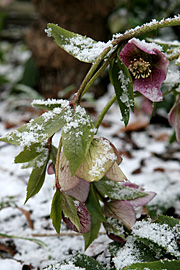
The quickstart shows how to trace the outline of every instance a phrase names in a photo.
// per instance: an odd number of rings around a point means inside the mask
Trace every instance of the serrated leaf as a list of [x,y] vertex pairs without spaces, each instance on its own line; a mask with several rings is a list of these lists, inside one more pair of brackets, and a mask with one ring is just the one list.
[[28,162],[32,160],[42,153],[44,147],[40,143],[36,143],[29,146],[30,147],[25,146],[22,152],[21,152],[15,157],[14,162],[17,163],[23,163]]
[[101,222],[106,222],[106,220],[102,212],[102,210],[96,195],[94,190],[93,183],[91,183],[91,185],[89,195],[86,201],[86,203],[85,203],[89,213],[92,215]]
[[58,234],[60,233],[61,222],[62,216],[61,199],[61,194],[59,189],[57,189],[53,197],[51,208],[50,218],[52,219],[52,223],[55,229]]
[[46,171],[46,169],[49,157],[49,152],[47,151],[43,151],[45,152],[37,157],[39,157],[39,161],[38,159],[36,165],[33,169],[30,176],[27,187],[27,191],[25,203],[27,202],[29,198],[30,198],[36,194],[38,193],[42,186],[44,182]]
[[88,37],[83,36],[79,34],[74,33],[64,29],[52,23],[48,23],[48,29],[49,29],[57,44],[59,46],[67,52],[79,60],[88,63],[93,63],[100,54],[107,46],[107,44],[103,42],[97,42],[94,40]]
[[85,242],[85,251],[90,245],[98,236],[101,225],[101,221],[91,214],[90,213],[91,219],[91,226],[89,232],[88,232],[84,234],[83,233],[83,237]]
[[94,135],[94,127],[92,122],[89,116],[82,107],[78,106],[77,106],[70,120],[64,127],[62,133],[62,140],[63,150],[67,160],[69,161],[69,166],[71,174],[71,176],[73,176],[79,167],[87,153]]
[[125,126],[127,126],[128,122],[129,122],[130,110],[134,111],[134,102],[133,85],[131,76],[127,68],[122,61],[121,61],[119,56],[118,56],[116,61],[112,64],[110,71],[110,75],[111,81],[114,87],[117,99],[118,104],[120,109]]
[[118,182],[111,181],[104,177],[103,179],[97,182],[94,182],[95,186],[98,190],[101,195],[105,197],[107,196],[110,198],[117,200],[131,200],[148,195],[148,194],[141,191],[137,189],[131,188],[124,186]]
[[127,270],[146,270],[144,269],[153,270],[163,270],[167,269],[168,270],[176,270],[180,269],[180,261],[178,260],[174,260],[170,261],[166,260],[163,260],[159,261],[153,262],[139,263],[135,263],[122,269]]
[[59,130],[61,129],[66,122],[67,115],[71,114],[71,110],[70,107],[63,108],[65,109],[56,108],[52,111],[46,112],[40,116],[36,118],[31,120],[30,122],[26,124],[14,131],[6,135],[6,137],[0,138],[0,140],[1,140],[8,143],[16,145],[27,146],[29,147],[30,145],[35,143],[39,143],[49,138],[50,137]]
[[63,196],[61,198],[61,204],[62,210],[65,216],[70,219],[70,221],[74,224],[78,231],[80,231],[80,222],[79,218],[77,214],[77,212],[73,199],[67,194],[63,193]]

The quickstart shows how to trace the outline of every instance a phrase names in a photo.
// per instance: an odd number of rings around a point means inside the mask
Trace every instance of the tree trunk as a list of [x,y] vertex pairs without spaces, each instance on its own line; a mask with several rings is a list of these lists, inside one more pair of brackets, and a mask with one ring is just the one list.
[[[32,0],[41,16],[39,20],[35,22],[32,26],[26,33],[25,38],[28,46],[32,52],[33,57],[39,70],[40,76],[38,83],[38,89],[41,94],[46,97],[51,97],[58,98],[58,92],[71,85],[73,85],[73,90],[77,89],[90,66],[90,65],[81,62],[69,55],[56,45],[52,38],[48,38],[44,31],[47,27],[47,23],[50,22],[55,23],[64,28],[73,32],[88,36],[96,40],[107,41],[107,36],[106,21],[107,17],[112,11],[115,0],[77,0],[79,1],[71,0]],[[103,91],[100,86],[99,91]]]

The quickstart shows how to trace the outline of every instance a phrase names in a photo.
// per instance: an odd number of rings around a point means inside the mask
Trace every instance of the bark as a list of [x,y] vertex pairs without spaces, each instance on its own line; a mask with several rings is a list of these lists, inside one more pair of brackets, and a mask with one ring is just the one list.
[[[73,32],[88,36],[96,40],[107,41],[107,34],[106,23],[107,17],[112,11],[115,0],[80,0],[76,1],[72,0],[32,0],[38,11],[41,17],[32,26],[26,33],[25,37],[28,47],[31,49],[33,57],[38,67],[40,75],[38,86],[39,91],[46,97],[58,97],[58,92],[70,85],[74,85],[74,91],[79,86],[90,66],[90,65],[81,62],[69,55],[57,46],[52,38],[48,38],[44,31],[47,27],[47,23],[50,22],[55,23],[64,28]],[[100,91],[105,90],[100,87]]]

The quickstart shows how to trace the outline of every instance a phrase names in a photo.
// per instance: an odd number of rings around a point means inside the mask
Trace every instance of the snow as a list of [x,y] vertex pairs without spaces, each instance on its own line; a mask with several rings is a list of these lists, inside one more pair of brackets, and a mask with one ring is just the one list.
[[[29,169],[24,170],[20,169],[20,165],[13,163],[14,158],[22,149],[22,147],[10,145],[0,142],[0,202],[6,198],[12,203],[9,207],[3,208],[0,213],[0,232],[12,235],[17,235],[25,237],[36,238],[44,242],[47,246],[42,248],[34,242],[22,239],[11,239],[16,247],[17,252],[12,258],[0,259],[1,270],[9,269],[16,270],[22,269],[22,264],[32,264],[35,269],[38,267],[42,270],[43,267],[52,264],[57,264],[57,262],[69,257],[71,253],[84,252],[84,244],[83,237],[66,229],[66,225],[62,224],[62,235],[58,236],[53,228],[51,220],[49,216],[51,207],[51,203],[54,192],[53,188],[54,182],[54,175],[47,175],[45,182],[40,192],[32,198],[24,205],[27,183],[31,170]],[[157,196],[150,202],[151,206],[158,204],[163,206],[174,207],[177,214],[180,213],[180,201],[176,198],[179,196],[180,184],[179,180],[180,170],[178,158],[178,151],[180,147],[177,143],[169,145],[168,139],[172,132],[172,128],[151,125],[144,131],[133,131],[128,141],[125,133],[123,130],[124,124],[120,121],[121,117],[118,106],[114,105],[103,120],[111,125],[107,128],[101,125],[97,135],[111,140],[118,150],[124,152],[121,168],[130,181],[143,187],[147,190],[156,192]],[[130,263],[139,261],[138,253],[136,249],[132,249],[133,245],[132,239],[129,237],[124,251],[121,251],[121,261],[116,257],[113,262],[120,268]],[[100,234],[97,240],[92,243],[85,253],[91,256],[94,256],[102,251],[106,250],[108,243],[112,241],[105,235]],[[102,109],[113,94],[113,90],[110,85],[108,93],[99,99],[96,104],[96,111]],[[34,229],[30,228],[27,220],[24,215],[15,205],[25,210],[30,212],[30,216],[34,224]],[[175,150],[170,159],[165,160],[161,159],[158,155],[162,156],[169,151],[169,149]],[[4,136],[7,131],[1,121],[0,126],[0,135]],[[53,137],[53,143],[58,146],[59,140],[60,132]],[[136,115],[131,115],[130,120],[130,124],[138,119]],[[101,259],[108,264],[110,259],[103,254]],[[41,101],[47,104],[58,103],[58,101]],[[0,112],[3,116],[4,105],[0,106]],[[14,196],[15,206],[12,199],[8,199],[7,196]],[[139,168],[142,170],[135,175],[133,172]],[[165,134],[165,140],[158,140]],[[132,140],[137,147],[133,149]],[[126,156],[125,152],[130,153],[131,157]],[[2,243],[6,243],[6,238],[1,240]],[[5,120],[7,121],[9,115],[5,115]],[[20,118],[20,116],[15,116],[15,120]],[[63,107],[68,102],[64,101]],[[105,232],[101,228],[101,233]],[[158,171],[159,168],[163,169]]]

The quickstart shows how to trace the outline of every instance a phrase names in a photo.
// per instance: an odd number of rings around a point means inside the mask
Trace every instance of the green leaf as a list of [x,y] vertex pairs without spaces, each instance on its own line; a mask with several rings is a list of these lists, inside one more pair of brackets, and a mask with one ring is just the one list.
[[52,219],[52,223],[55,229],[58,234],[60,233],[61,222],[62,216],[61,199],[61,193],[59,189],[57,189],[53,197],[51,208],[50,218]]
[[49,157],[49,153],[48,151],[44,151],[41,155],[38,156],[39,158],[36,163],[36,165],[33,169],[30,176],[27,187],[27,193],[25,203],[27,202],[29,198],[30,198],[36,194],[38,193],[42,186],[44,182],[46,170],[47,165]]
[[170,226],[171,227],[173,227],[177,225],[178,224],[180,224],[180,220],[178,219],[176,219],[172,217],[161,215],[159,215],[157,219],[156,219],[154,223],[157,223],[161,225],[166,224]]
[[89,246],[98,236],[101,225],[101,221],[94,216],[90,213],[91,219],[91,225],[90,229],[87,233],[83,234],[84,239],[85,243],[85,251]]
[[95,132],[93,124],[89,116],[82,107],[78,106],[77,106],[72,116],[69,121],[64,127],[62,133],[62,140],[63,150],[67,160],[69,161],[69,169],[70,167],[71,176],[73,176],[79,167],[87,153],[89,148]]
[[97,198],[97,196],[94,189],[93,183],[91,183],[90,191],[87,199],[85,203],[89,213],[92,215],[101,222],[106,222],[106,220],[102,212],[102,211],[101,207]]
[[58,151],[57,147],[56,147],[53,145],[51,145],[50,154],[50,158],[55,166],[56,162],[56,161],[57,151]]
[[88,37],[83,36],[79,34],[74,33],[64,29],[52,23],[48,23],[48,31],[50,31],[52,36],[53,36],[57,45],[76,58],[81,61],[88,63],[93,63],[107,45],[103,42],[97,42],[94,40]]
[[110,198],[117,200],[131,200],[142,197],[146,196],[148,194],[136,189],[127,187],[122,185],[121,183],[112,181],[107,179],[105,176],[104,178],[97,182],[94,182],[95,187],[96,187],[100,194],[104,197],[108,196]]
[[67,116],[71,114],[71,110],[70,107],[67,107],[63,109],[59,108],[56,108],[52,111],[46,112],[40,116],[36,118],[31,120],[28,124],[26,124],[14,131],[6,135],[6,137],[0,138],[3,141],[11,144],[24,146],[28,146],[28,147],[32,144],[41,142],[52,136],[55,133],[62,128],[66,121]]
[[118,56],[116,61],[112,64],[110,71],[110,75],[111,81],[114,87],[117,99],[118,104],[120,109],[125,126],[127,126],[127,125],[129,121],[130,110],[131,108],[133,112],[134,110],[134,102],[133,85],[131,76],[127,68]]
[[80,230],[80,222],[79,218],[77,214],[77,212],[73,199],[67,194],[63,193],[63,196],[61,198],[61,204],[62,210],[65,216],[70,219],[70,220],[76,227],[79,232]]
[[[107,270],[107,268],[103,267],[100,263],[91,257],[88,256],[84,254],[77,254],[68,259],[67,259],[61,262],[51,265],[48,266],[42,269],[50,270],[59,269],[69,269],[73,270],[77,269],[82,270]],[[68,266],[63,268],[62,266]]]
[[15,158],[14,162],[17,163],[23,163],[28,162],[32,160],[42,153],[43,149],[44,151],[44,146],[42,144],[38,143],[34,144],[33,144],[30,146],[29,147],[25,146],[23,151],[18,154]]
[[127,270],[147,270],[145,269],[150,270],[176,270],[180,269],[180,261],[178,260],[174,260],[170,261],[166,260],[162,260],[154,262],[140,263],[135,263],[122,269]]

